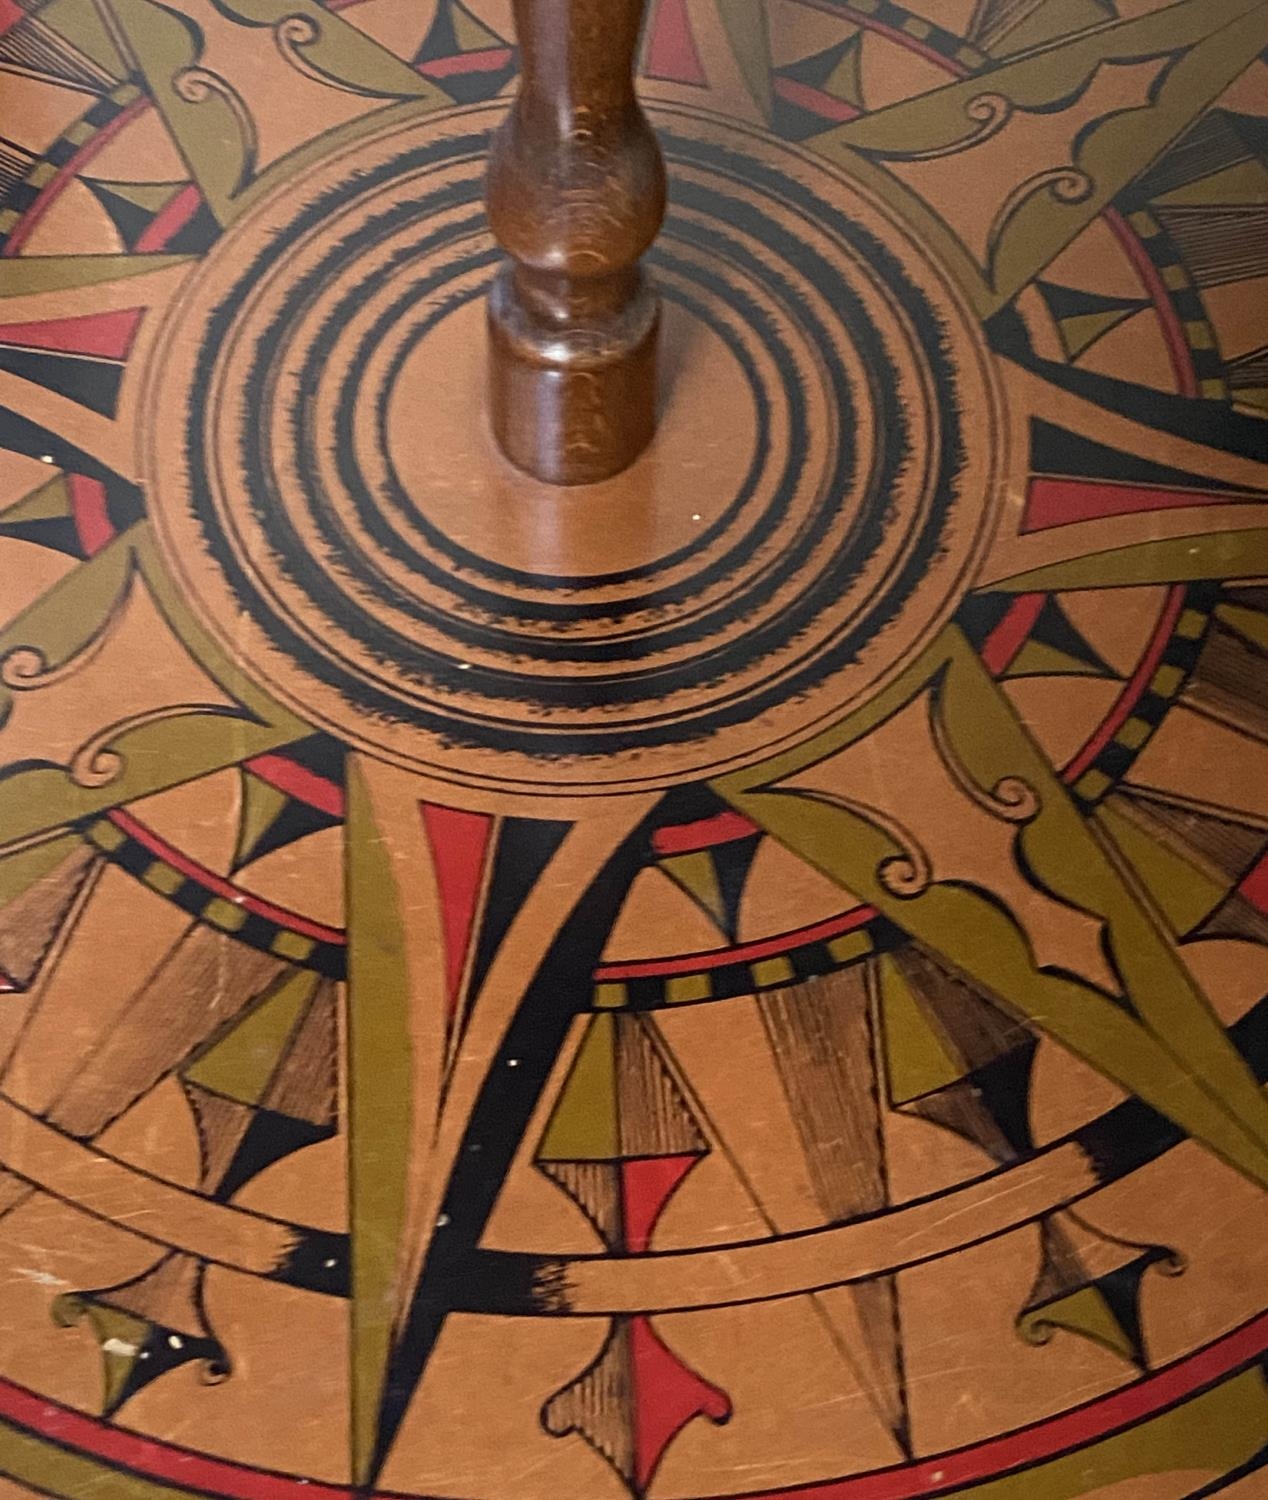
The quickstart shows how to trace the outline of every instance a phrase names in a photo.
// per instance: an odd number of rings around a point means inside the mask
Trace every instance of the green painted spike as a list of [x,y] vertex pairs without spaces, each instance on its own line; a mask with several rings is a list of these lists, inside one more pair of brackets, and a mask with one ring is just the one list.
[[1032,676],[1074,675],[1104,679],[1111,674],[1086,661],[1035,640],[1025,642],[1021,650],[1003,675],[1007,679]]
[[311,971],[299,970],[284,973],[270,990],[227,1034],[220,1037],[184,1070],[186,1081],[250,1107],[259,1105],[318,987],[321,977]]
[[552,1114],[536,1156],[542,1162],[563,1161],[613,1160],[620,1155],[616,1070],[616,1017],[608,1012],[593,1017]]
[[0,529],[7,526],[45,520],[66,518],[72,513],[72,504],[65,476],[59,474],[36,489],[0,512]]
[[890,1101],[896,1108],[953,1084],[964,1077],[967,1070],[941,1037],[896,964],[887,956],[878,961],[880,1016]]
[[289,799],[285,792],[245,770],[240,775],[242,799],[237,840],[232,867],[237,870],[249,862],[258,843],[283,811]]
[[1134,820],[1118,810],[1111,798],[1097,808],[1095,816],[1134,868],[1173,931],[1179,934],[1189,933],[1215,910],[1228,893],[1227,882],[1222,883],[1183,858],[1179,852],[1152,836]]
[[58,34],[107,73],[120,80],[127,78],[131,70],[109,33],[94,0],[48,0],[39,9],[39,20]]
[[192,261],[194,257],[183,255],[119,255],[50,256],[19,257],[0,261],[0,299],[114,283]]
[[1268,167],[1257,161],[1248,161],[1234,165],[1156,197],[1152,202],[1163,207],[1202,207],[1261,206],[1268,198]]
[[1135,305],[1122,308],[1078,315],[1062,320],[1059,326],[1062,339],[1071,358],[1076,359],[1086,352],[1102,337],[1132,317],[1139,310]]

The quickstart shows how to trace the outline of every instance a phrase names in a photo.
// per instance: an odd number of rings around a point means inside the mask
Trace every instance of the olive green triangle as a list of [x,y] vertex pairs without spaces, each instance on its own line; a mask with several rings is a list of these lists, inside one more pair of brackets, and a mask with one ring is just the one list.
[[250,1107],[259,1105],[321,979],[315,972],[298,970],[285,973],[257,1006],[183,1071],[186,1081]]
[[1006,678],[1036,676],[1071,675],[1105,677],[1107,673],[1097,670],[1086,661],[1033,639],[1026,642],[1005,673]]
[[1138,1362],[1140,1355],[1132,1338],[1124,1328],[1105,1297],[1094,1284],[1078,1289],[1043,1306],[1024,1313],[1018,1323],[1022,1332],[1033,1339],[1052,1328],[1060,1328],[1098,1344],[1130,1362]]
[[1060,327],[1061,335],[1071,358],[1077,358],[1088,350],[1095,342],[1134,315],[1140,309],[1135,304],[1122,308],[1113,308],[1073,316],[1061,320]]
[[878,964],[880,1013],[890,1101],[896,1107],[956,1083],[967,1072],[963,1062],[948,1045],[931,1022],[924,1008],[897,966],[888,958],[882,958]]
[[476,52],[505,46],[504,41],[482,23],[460,3],[454,3],[451,13],[451,21],[455,42],[460,52]]
[[1186,860],[1173,848],[1153,836],[1131,817],[1118,810],[1110,800],[1098,807],[1095,816],[1108,830],[1114,842],[1134,868],[1173,931],[1183,934],[1190,931],[1210,914],[1227,894],[1227,887]]
[[10,854],[0,860],[0,907],[4,907],[40,881],[50,875],[69,857],[84,846],[77,834],[59,834]]
[[598,1014],[590,1023],[548,1123],[536,1156],[541,1161],[584,1161],[613,1160],[620,1156],[620,1143],[617,1095],[615,1030],[617,1018],[611,1014]]
[[1268,386],[1254,387],[1235,390],[1235,401],[1253,406],[1268,413]]
[[698,851],[688,854],[672,857],[661,862],[661,869],[712,918],[721,930],[728,930],[729,916],[716,865],[709,851]]
[[72,511],[72,504],[66,480],[63,475],[58,475],[45,483],[22,499],[0,512],[0,526],[4,526],[69,517]]
[[1268,167],[1257,161],[1246,161],[1225,168],[1208,176],[1158,195],[1152,201],[1159,205],[1185,207],[1260,205],[1268,198]]
[[190,184],[186,182],[122,182],[93,179],[93,185],[106,191],[114,197],[152,214],[157,214],[181,191]]
[[100,1352],[103,1377],[102,1411],[107,1414],[116,1410],[122,1399],[137,1361],[151,1334],[153,1325],[148,1321],[133,1314],[72,1294],[55,1298],[51,1311],[54,1321],[64,1327],[72,1327],[86,1316]]
[[836,64],[821,86],[823,93],[859,108],[863,107],[861,75],[861,32],[849,40]]
[[772,66],[766,8],[755,0],[713,0],[740,72],[751,94],[765,117],[770,118],[773,103]]
[[249,862],[257,845],[283,811],[289,799],[288,794],[244,770],[241,774],[242,797],[237,840],[234,856],[233,867],[237,869]]
[[0,299],[44,292],[69,290],[118,282],[188,262],[194,257],[176,254],[63,255],[22,257],[0,261]]
[[131,70],[112,41],[94,0],[48,0],[39,9],[39,20],[58,34],[107,73],[119,79],[127,78]]
[[1217,611],[1218,618],[1238,635],[1264,652],[1268,652],[1268,615],[1256,610],[1237,605],[1226,604],[1220,606]]

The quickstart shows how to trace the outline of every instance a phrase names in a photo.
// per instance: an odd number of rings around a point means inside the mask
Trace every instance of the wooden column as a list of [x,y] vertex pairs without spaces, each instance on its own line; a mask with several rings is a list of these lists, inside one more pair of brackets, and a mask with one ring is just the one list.
[[665,200],[664,167],[658,144],[634,93],[633,66],[646,0],[513,0],[523,68],[519,96],[494,142],[488,178],[488,209],[494,233],[511,258],[498,277],[489,299],[491,417],[494,431],[506,456],[519,467],[552,484],[573,485],[599,481],[627,467],[649,443],[655,423],[658,302],[638,263],[662,224]]

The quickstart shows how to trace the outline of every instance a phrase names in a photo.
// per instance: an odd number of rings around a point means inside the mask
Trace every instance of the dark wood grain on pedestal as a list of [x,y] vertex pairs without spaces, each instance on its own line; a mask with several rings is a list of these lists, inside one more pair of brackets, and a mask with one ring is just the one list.
[[489,303],[491,416],[496,439],[513,463],[547,482],[569,486],[602,480],[626,468],[650,442],[655,422],[658,301],[638,262],[659,231],[665,204],[664,168],[658,144],[635,95],[632,72],[645,0],[516,0],[514,9],[523,61],[522,89],[495,141],[488,176],[488,208],[494,234],[512,257],[496,281]]

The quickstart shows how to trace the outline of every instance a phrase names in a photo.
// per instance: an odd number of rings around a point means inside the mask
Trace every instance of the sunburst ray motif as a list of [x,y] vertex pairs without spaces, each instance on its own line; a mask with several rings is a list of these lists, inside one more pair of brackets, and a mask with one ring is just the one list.
[[483,428],[482,299],[497,260],[480,208],[484,159],[519,66],[510,6],[487,0],[0,0],[0,1467],[17,1495],[410,1496],[976,1496],[1257,1494],[1268,1464],[1268,1103],[1268,261],[1268,8],[1259,0],[962,0],[651,0],[637,66],[670,168],[670,214],[648,264],[664,295],[668,401],[651,459],[566,502],[504,469]]

